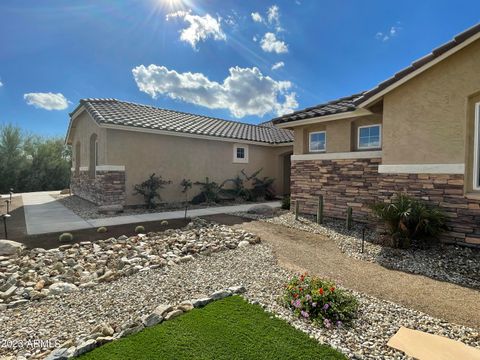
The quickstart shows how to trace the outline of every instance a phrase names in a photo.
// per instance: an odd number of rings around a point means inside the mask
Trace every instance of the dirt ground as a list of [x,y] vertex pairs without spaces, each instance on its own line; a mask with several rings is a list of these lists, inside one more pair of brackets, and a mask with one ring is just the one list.
[[453,323],[461,324],[480,329],[480,292],[475,290],[413,274],[387,269],[375,263],[371,263],[354,259],[342,253],[333,241],[322,236],[259,221],[252,221],[234,226],[256,233],[263,241],[271,244],[281,265],[296,272],[306,272],[330,279],[346,287],[417,310],[438,318],[444,319]]

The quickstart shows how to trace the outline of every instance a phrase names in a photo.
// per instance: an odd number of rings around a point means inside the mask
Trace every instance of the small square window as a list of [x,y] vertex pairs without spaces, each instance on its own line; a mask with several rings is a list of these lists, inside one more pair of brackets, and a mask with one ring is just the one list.
[[248,163],[248,157],[249,159],[248,150],[248,145],[240,144],[234,144],[233,149],[233,162],[236,163]]
[[314,132],[310,133],[309,138],[309,151],[312,152],[322,152],[326,150],[326,134],[325,130],[320,132]]
[[245,159],[245,148],[241,147],[237,147],[237,153],[236,155],[237,159]]
[[358,149],[377,149],[381,147],[381,125],[376,125],[360,126],[358,129]]

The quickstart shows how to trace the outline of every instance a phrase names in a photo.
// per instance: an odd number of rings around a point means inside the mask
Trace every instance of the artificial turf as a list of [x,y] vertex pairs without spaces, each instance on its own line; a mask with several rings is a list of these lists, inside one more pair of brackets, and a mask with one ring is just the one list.
[[96,359],[149,359],[273,359],[347,359],[344,355],[329,347],[321,344],[282,320],[276,318],[271,314],[264,311],[260,306],[250,304],[237,295],[210,304],[203,308],[194,310],[172,320],[144,330],[134,335],[106,344],[80,357],[81,360]]

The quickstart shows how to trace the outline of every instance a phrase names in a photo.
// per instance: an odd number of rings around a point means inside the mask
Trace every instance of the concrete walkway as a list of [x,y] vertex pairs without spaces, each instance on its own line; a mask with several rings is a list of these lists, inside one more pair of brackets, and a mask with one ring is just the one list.
[[[74,213],[52,197],[53,192],[36,192],[32,193],[23,193],[22,197],[25,210],[25,219],[28,235],[34,235],[53,232],[71,231],[75,230],[127,224],[174,219],[179,219],[184,217],[184,210],[171,211],[165,212],[131,215],[120,216],[105,218],[85,220]],[[228,206],[223,206],[189,210],[187,216],[194,217],[237,212],[246,211],[254,205],[268,205],[272,207],[280,207],[281,203],[279,201],[256,204],[247,204]]]

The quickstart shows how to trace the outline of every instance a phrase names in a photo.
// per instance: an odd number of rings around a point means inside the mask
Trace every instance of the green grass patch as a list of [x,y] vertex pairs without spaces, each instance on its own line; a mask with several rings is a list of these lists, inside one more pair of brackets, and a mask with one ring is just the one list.
[[344,355],[329,347],[319,343],[304,333],[294,328],[287,323],[266,312],[259,306],[250,304],[237,295],[218,301],[214,302],[201,309],[195,309],[190,312],[179,317],[145,330],[137,334],[109,343],[79,358],[83,360],[92,359],[146,359],[273,359],[347,359]]

